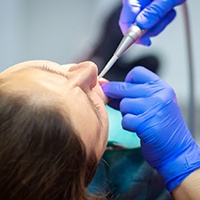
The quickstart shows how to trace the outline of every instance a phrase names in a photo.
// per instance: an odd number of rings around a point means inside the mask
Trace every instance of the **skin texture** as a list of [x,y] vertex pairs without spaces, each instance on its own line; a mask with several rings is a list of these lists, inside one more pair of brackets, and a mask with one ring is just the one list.
[[60,200],[65,199],[76,200],[97,199],[88,193],[87,188],[93,177],[100,159],[106,147],[108,131],[108,119],[105,107],[107,99],[101,89],[99,82],[105,82],[105,80],[98,80],[97,73],[97,68],[95,64],[91,62],[85,62],[77,64],[63,65],[48,61],[29,61],[12,66],[0,74],[0,164],[0,174],[1,178],[0,187],[0,199],[42,200],[49,199]]
[[173,195],[176,200],[199,200],[200,198],[199,182],[200,178],[200,169],[198,169],[196,170],[183,180],[183,181],[179,186],[175,188],[172,192]]
[[15,65],[1,73],[0,78],[6,80],[2,86],[1,84],[1,89],[11,93],[17,92],[29,96],[33,104],[44,105],[59,105],[60,109],[65,114],[69,116],[72,123],[86,147],[87,152],[94,148],[98,159],[100,159],[105,149],[107,143],[108,125],[108,119],[105,104],[107,103],[107,99],[101,89],[97,77],[97,68],[95,64],[91,62],[85,62],[77,64],[62,65],[49,61],[29,61]]

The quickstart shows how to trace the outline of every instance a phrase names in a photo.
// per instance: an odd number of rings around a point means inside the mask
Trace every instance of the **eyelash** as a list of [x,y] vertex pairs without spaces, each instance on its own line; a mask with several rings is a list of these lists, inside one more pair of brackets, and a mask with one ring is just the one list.
[[98,113],[99,116],[101,112],[101,108],[99,104],[95,102],[94,101],[91,97],[88,96],[89,99],[91,103],[96,109],[95,109]]
[[93,101],[93,104],[96,108],[99,113],[100,113],[101,109],[100,105],[98,103],[94,103]]

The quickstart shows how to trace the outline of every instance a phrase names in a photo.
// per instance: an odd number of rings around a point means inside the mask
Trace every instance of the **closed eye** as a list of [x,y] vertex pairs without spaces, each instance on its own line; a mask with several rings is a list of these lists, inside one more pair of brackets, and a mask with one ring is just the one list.
[[100,118],[101,114],[101,108],[99,104],[97,103],[88,95],[88,98],[91,105],[95,113],[101,124],[102,126],[102,119]]

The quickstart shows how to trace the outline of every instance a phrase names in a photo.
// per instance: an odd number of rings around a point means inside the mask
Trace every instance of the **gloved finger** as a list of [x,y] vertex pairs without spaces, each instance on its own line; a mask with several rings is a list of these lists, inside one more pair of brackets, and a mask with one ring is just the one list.
[[138,15],[136,19],[136,24],[141,28],[145,30],[147,29],[147,30],[154,26],[157,22],[158,23],[161,18],[167,13],[171,10],[177,5],[181,4],[182,3],[186,1],[184,0],[172,0],[168,1],[164,0],[153,0],[151,4],[143,9]]
[[157,106],[159,104],[158,99],[159,98],[154,97],[150,97],[148,98],[125,98],[121,100],[120,105],[120,110],[122,113],[122,115],[131,114],[137,115],[141,114],[145,112],[153,107]]
[[133,23],[134,23],[137,16],[141,11],[142,9],[148,5],[151,1],[149,0],[123,0],[123,5],[122,10],[120,15],[119,24],[123,34],[125,35],[127,31]]
[[150,46],[152,42],[151,43],[150,35],[149,37],[148,33],[145,34],[138,39],[135,43],[136,44],[140,44],[146,46]]
[[[142,136],[142,131],[143,133],[146,126],[147,125],[149,125],[146,127],[156,128],[157,125],[160,126],[160,123],[165,124],[170,121],[170,119],[174,118],[174,116],[176,116],[175,112],[176,112],[178,107],[179,107],[174,90],[170,87],[167,84],[166,88],[160,91],[155,93],[156,94],[149,98],[144,98],[142,103],[138,102],[143,100],[141,99],[143,98],[138,99],[138,101],[131,100],[122,100],[120,105],[120,109],[123,113],[123,127],[127,129],[125,130],[136,131],[138,135]],[[146,101],[146,106],[145,103],[145,99]],[[144,127],[143,124],[146,124]],[[133,120],[137,119],[137,121]]]
[[[148,138],[148,134],[145,134],[146,131],[150,129],[152,129],[156,132],[159,132],[156,130],[157,126],[161,127],[160,124],[160,118],[159,114],[156,114],[162,110],[163,109],[158,106],[160,105],[154,105],[153,107],[142,114],[137,115],[129,113],[123,116],[122,122],[122,126],[125,130],[132,131],[136,132],[139,137],[143,139],[146,137]],[[154,132],[150,131],[151,134],[154,134],[152,133]],[[155,118],[156,115],[156,120]],[[164,106],[163,108],[165,108]]]
[[139,117],[135,115],[131,114],[126,114],[122,119],[122,126],[125,130],[133,132],[136,132],[136,134],[139,126],[140,126],[141,122]]
[[125,97],[133,97],[131,98],[145,97],[149,95],[149,87],[145,87],[145,85],[141,84],[135,84],[123,82],[110,82],[102,85],[102,88],[105,94],[106,95],[110,98],[117,99],[121,99]]
[[167,13],[155,26],[150,29],[147,33],[149,37],[158,35],[160,32],[164,30],[167,25],[171,23],[171,21],[175,18],[176,14],[176,11],[173,9]]
[[134,43],[139,44],[141,44],[146,46],[150,46],[151,44],[151,42],[150,37],[158,35],[158,34],[164,30],[166,26],[172,22],[176,15],[176,11],[173,9],[167,13],[157,24],[150,29],[139,39]]
[[147,69],[143,67],[138,67],[140,66],[133,68],[127,75],[125,79],[125,83],[126,82],[141,84],[146,83],[150,81],[155,81],[160,80],[159,76],[158,76],[154,73]]

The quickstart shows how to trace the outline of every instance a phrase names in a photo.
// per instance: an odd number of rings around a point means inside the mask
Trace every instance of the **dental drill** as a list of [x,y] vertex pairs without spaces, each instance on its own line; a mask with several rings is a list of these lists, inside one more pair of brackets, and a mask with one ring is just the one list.
[[126,34],[122,39],[119,45],[113,55],[109,61],[105,66],[99,75],[99,78],[102,78],[109,70],[117,60],[118,58],[122,56],[127,49],[134,43],[143,35],[145,31],[140,29],[138,26],[134,25],[132,25],[128,30]]

